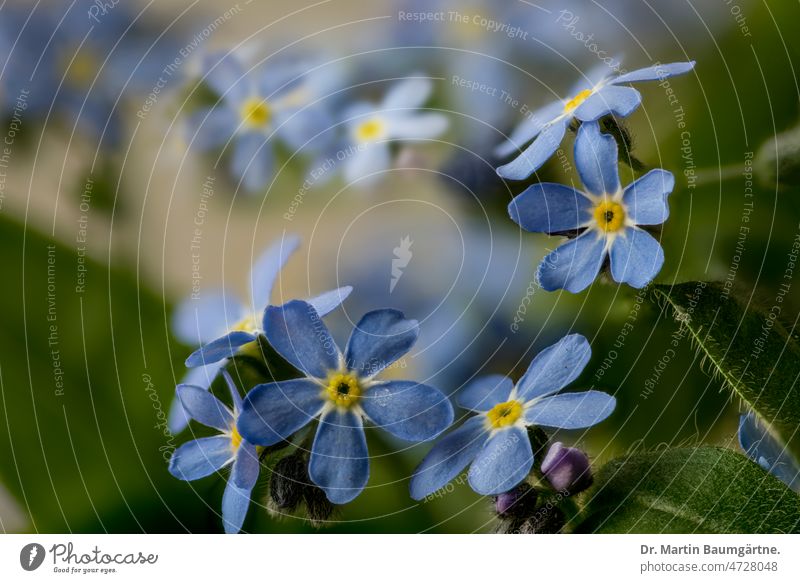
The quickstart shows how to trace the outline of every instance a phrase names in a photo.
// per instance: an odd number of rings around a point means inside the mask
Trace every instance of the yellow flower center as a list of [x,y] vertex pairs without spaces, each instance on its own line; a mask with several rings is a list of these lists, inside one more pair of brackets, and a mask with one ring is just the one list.
[[255,319],[252,315],[248,315],[234,325],[231,329],[231,331],[241,331],[245,332],[254,333],[258,330],[258,325]]
[[242,437],[238,431],[234,423],[232,428],[231,437],[230,435],[231,441],[231,447],[234,453],[238,451],[242,441]]
[[375,141],[383,137],[386,132],[386,127],[384,122],[377,118],[373,118],[358,125],[355,131],[355,135],[357,140],[362,143]]
[[564,113],[570,113],[580,106],[592,93],[592,89],[587,89],[582,91],[566,102],[564,106]]
[[624,227],[625,219],[625,212],[624,208],[620,203],[608,200],[605,200],[597,204],[593,212],[594,219],[601,230],[605,232],[616,232],[620,230]]
[[100,64],[96,58],[85,49],[79,52],[72,57],[68,56],[63,56],[63,68],[65,72],[65,79],[68,84],[77,88],[84,88],[89,86],[99,71]]
[[361,395],[362,391],[357,379],[354,375],[350,374],[337,373],[329,377],[328,385],[325,390],[328,399],[340,407],[349,408],[357,403]]
[[487,417],[492,428],[497,429],[513,425],[522,415],[523,411],[523,405],[518,401],[512,400],[507,402],[497,404],[487,413]]
[[267,127],[272,117],[272,110],[266,101],[253,97],[245,101],[240,110],[240,115],[244,124],[255,129]]

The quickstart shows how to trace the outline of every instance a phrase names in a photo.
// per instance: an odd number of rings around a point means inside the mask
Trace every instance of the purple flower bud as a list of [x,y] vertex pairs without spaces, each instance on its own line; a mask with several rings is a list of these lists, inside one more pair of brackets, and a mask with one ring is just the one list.
[[528,485],[523,483],[516,487],[510,491],[498,495],[495,499],[495,509],[498,515],[502,516],[507,515],[519,515],[523,514],[530,508],[535,507],[537,497],[537,493]]
[[588,488],[592,482],[592,478],[589,459],[584,452],[576,448],[565,447],[561,442],[555,442],[548,451],[541,465],[541,470],[554,489],[575,494]]

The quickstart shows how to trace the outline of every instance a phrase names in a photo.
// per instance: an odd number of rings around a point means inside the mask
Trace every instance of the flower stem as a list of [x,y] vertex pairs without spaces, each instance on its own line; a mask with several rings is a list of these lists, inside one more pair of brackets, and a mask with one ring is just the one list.
[[694,183],[697,185],[704,185],[725,182],[742,176],[745,171],[744,167],[740,164],[729,164],[729,165],[717,167],[711,167],[695,171],[695,179]]

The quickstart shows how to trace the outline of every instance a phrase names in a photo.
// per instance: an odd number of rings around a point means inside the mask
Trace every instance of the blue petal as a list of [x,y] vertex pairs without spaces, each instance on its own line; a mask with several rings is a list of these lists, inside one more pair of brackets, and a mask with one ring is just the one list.
[[465,409],[482,412],[487,411],[498,404],[507,401],[513,388],[513,382],[507,376],[496,374],[478,377],[470,382],[462,389],[458,391],[456,398],[458,405]]
[[432,92],[433,86],[430,78],[418,77],[407,78],[393,84],[386,94],[381,104],[382,109],[400,109],[417,108],[424,104]]
[[325,292],[307,300],[306,300],[316,311],[320,317],[324,317],[335,309],[339,307],[350,294],[353,290],[352,286],[345,286]]
[[448,117],[439,113],[419,113],[417,114],[407,114],[386,116],[386,138],[396,140],[430,140],[439,136],[447,130],[449,123]]
[[224,435],[197,439],[183,444],[175,450],[170,460],[169,471],[176,478],[189,481],[205,477],[217,471],[232,461],[233,457],[233,452],[231,448],[231,440],[229,436]]
[[473,490],[480,494],[487,495],[496,495],[509,491],[523,481],[530,472],[533,462],[533,455],[526,431],[519,427],[514,426],[499,431],[491,437],[479,453],[470,467],[468,478],[469,483]]
[[[329,146],[334,141],[332,133],[328,130],[335,126],[335,120],[322,108],[320,103],[304,105],[304,109],[297,110],[294,106],[288,110],[276,113],[275,122],[276,126],[276,132],[292,152],[298,154],[305,154],[304,150],[311,150],[315,151],[324,146]],[[300,88],[296,93],[300,94],[304,89]]]
[[265,335],[274,349],[295,367],[312,377],[326,378],[330,370],[338,370],[340,365],[340,353],[327,328],[313,307],[308,303],[298,300],[293,300],[279,307],[269,306],[265,312],[264,319]]
[[614,62],[610,63],[602,62],[596,65],[592,68],[584,75],[571,87],[569,95],[574,96],[586,89],[592,89],[600,84],[613,73],[615,72],[615,66],[621,65],[621,60],[617,57]]
[[240,394],[238,388],[234,382],[229,372],[223,369],[222,374],[230,393],[233,405],[233,410],[236,415],[241,411],[242,399]]
[[[205,366],[190,368],[184,376],[180,384],[187,384],[201,387],[207,391],[219,371],[226,361],[214,363]],[[189,422],[188,414],[183,407],[179,399],[176,394],[172,401],[168,417],[168,427],[171,433],[175,434],[179,433],[185,429]]]
[[360,402],[365,413],[374,424],[402,440],[414,442],[428,441],[440,434],[452,424],[454,415],[452,407],[447,397],[435,388],[411,381],[389,381],[374,385],[365,391]]
[[572,230],[586,223],[590,216],[592,203],[586,196],[570,187],[554,183],[538,183],[529,187],[511,201],[508,207],[510,218],[526,231],[535,232],[553,233]]
[[485,417],[481,415],[472,418],[437,442],[414,472],[410,485],[410,494],[413,499],[420,500],[445,486],[459,474],[475,457],[486,442],[488,434],[484,426]]
[[537,271],[537,276],[542,288],[548,291],[554,291],[558,289],[565,289],[573,293],[577,293],[587,288],[596,278],[605,257],[605,238],[600,237],[593,231],[588,231],[578,237],[563,244],[547,255],[542,261]]
[[519,397],[524,401],[529,401],[535,398],[553,393],[565,387],[579,377],[591,357],[591,348],[585,337],[579,334],[570,334],[538,353],[517,385]]
[[260,464],[258,454],[255,446],[247,441],[242,441],[235,457],[229,481],[233,483],[236,487],[242,490],[252,490],[257,481],[260,469]]
[[634,88],[625,86],[607,85],[597,91],[585,100],[574,112],[575,117],[584,122],[590,122],[595,121],[608,114],[612,113],[620,117],[626,117],[638,108],[642,101],[641,94]]
[[206,389],[197,386],[187,385],[179,385],[176,390],[177,395],[185,410],[192,418],[204,425],[224,431],[229,431],[234,421],[234,418],[229,408],[227,407]]
[[505,157],[520,150],[526,144],[537,136],[541,132],[544,127],[553,122],[563,113],[564,107],[563,103],[559,100],[551,103],[534,112],[523,120],[511,134],[506,142],[501,143],[493,152],[498,157]]
[[222,514],[224,530],[226,534],[236,534],[240,531],[249,508],[251,497],[251,489],[243,489],[236,487],[231,480],[229,480],[224,491],[222,503]]
[[225,100],[235,105],[243,101],[251,91],[252,87],[250,80],[246,76],[237,54],[230,53],[210,55],[204,59],[204,68],[206,72],[203,79],[211,88],[215,92]]
[[280,382],[257,385],[246,395],[237,422],[238,432],[250,443],[266,446],[272,445],[289,438],[298,430],[305,426],[319,414],[324,404],[321,394],[323,389],[319,384],[307,379],[295,379]]
[[659,81],[666,78],[687,73],[693,69],[695,65],[695,61],[684,62],[656,65],[636,70],[622,75],[612,80],[611,83],[618,84],[645,81]]
[[507,164],[497,168],[497,174],[503,178],[514,180],[525,180],[541,167],[557,150],[565,134],[568,123],[568,119],[561,119],[552,123],[544,128],[529,146],[517,157]]
[[208,151],[225,145],[232,139],[239,122],[237,115],[232,109],[223,104],[212,108],[203,108],[191,114],[186,121],[186,138],[190,146],[200,151]]
[[266,186],[273,174],[274,162],[272,147],[265,135],[257,132],[244,132],[236,140],[231,160],[231,169],[234,175],[240,179],[245,189],[249,191],[261,190]]
[[747,455],[764,469],[778,478],[796,492],[800,492],[800,467],[786,448],[780,444],[752,411],[740,417],[738,436],[740,445]]
[[615,398],[603,392],[591,390],[585,392],[560,394],[545,398],[530,407],[525,414],[525,420],[527,424],[563,429],[578,429],[590,427],[604,420],[614,411],[616,403]]
[[656,225],[665,222],[669,214],[667,198],[674,188],[674,176],[670,172],[660,169],[654,169],[625,188],[623,199],[628,214],[637,225]]
[[335,504],[344,504],[353,500],[362,492],[369,478],[369,461],[366,441],[361,418],[352,412],[335,409],[326,414],[321,420],[314,440],[309,467],[309,476],[318,486],[324,490],[329,500]]
[[245,308],[235,295],[224,290],[210,290],[202,293],[198,299],[188,298],[178,305],[172,316],[172,330],[176,337],[183,342],[192,346],[198,346],[212,341],[225,334],[232,324],[239,321],[245,314]]
[[292,235],[286,235],[268,247],[255,262],[250,275],[251,295],[252,301],[251,306],[253,310],[260,312],[268,305],[273,287],[279,273],[288,260],[300,245],[299,237]]
[[256,81],[256,88],[258,94],[275,101],[279,100],[285,95],[293,93],[296,90],[300,90],[303,86],[303,70],[298,63],[290,63],[282,62],[280,63],[270,63],[270,66],[259,66],[253,71],[253,75]]
[[582,181],[589,192],[596,195],[615,194],[620,188],[618,169],[618,153],[616,140],[610,135],[601,133],[599,126],[596,122],[583,123],[577,133],[575,145],[575,155],[576,165]]
[[626,283],[635,288],[642,288],[653,280],[660,270],[664,262],[664,252],[657,240],[648,233],[640,229],[628,227],[624,232],[615,238],[610,250],[611,273],[614,280],[621,283]]
[[257,337],[252,333],[241,331],[233,331],[209,343],[192,353],[185,361],[186,366],[192,368],[206,365],[217,362],[234,355],[240,347],[248,343],[255,341]]
[[370,143],[362,146],[358,146],[359,149],[349,157],[345,163],[344,172],[345,179],[348,183],[358,181],[360,186],[368,186],[380,180],[382,173],[390,168],[391,162],[388,144],[384,142]]
[[417,340],[419,333],[418,321],[405,318],[402,312],[392,309],[380,309],[366,313],[353,330],[349,339],[346,350],[346,366],[363,377],[372,377],[407,353]]

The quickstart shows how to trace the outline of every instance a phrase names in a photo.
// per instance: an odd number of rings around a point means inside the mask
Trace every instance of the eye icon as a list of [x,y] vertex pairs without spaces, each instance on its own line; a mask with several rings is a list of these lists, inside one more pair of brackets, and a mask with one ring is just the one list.
[[23,547],[20,553],[20,563],[23,569],[27,571],[33,571],[40,567],[44,560],[46,555],[44,547],[37,543],[30,543]]

